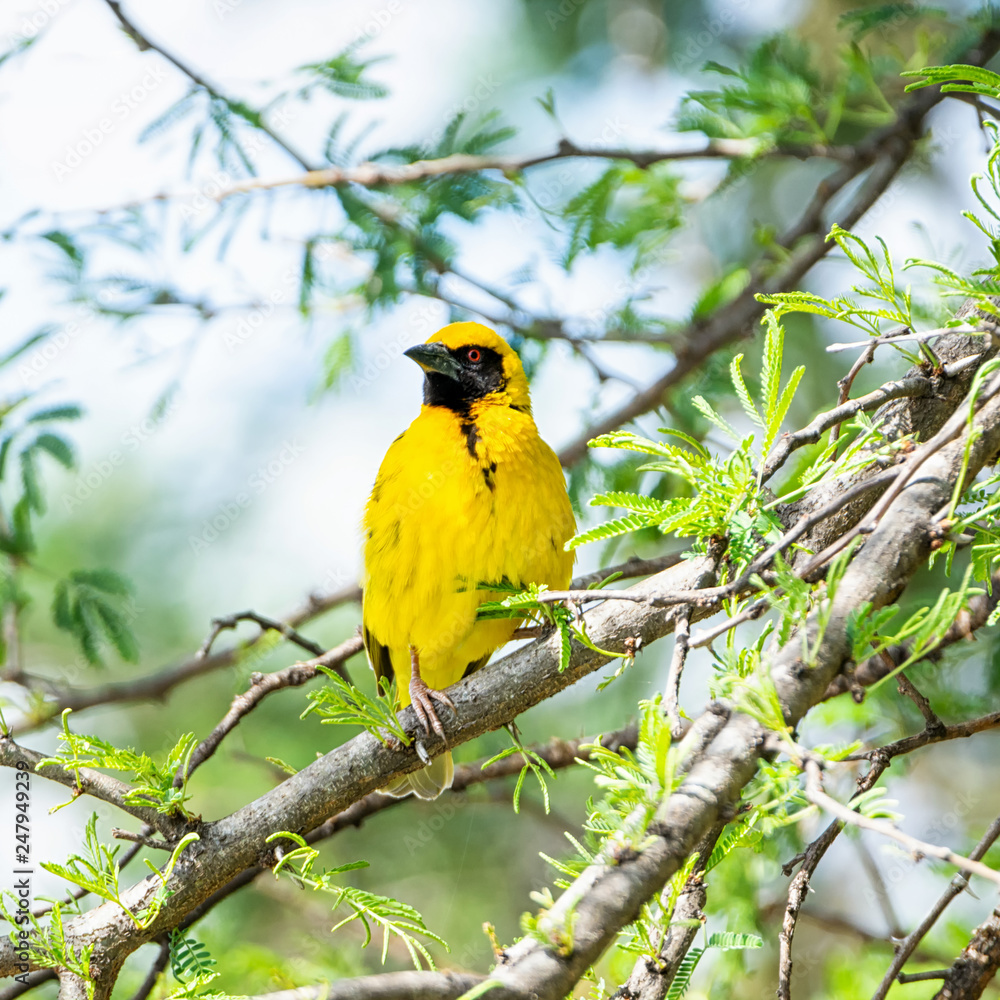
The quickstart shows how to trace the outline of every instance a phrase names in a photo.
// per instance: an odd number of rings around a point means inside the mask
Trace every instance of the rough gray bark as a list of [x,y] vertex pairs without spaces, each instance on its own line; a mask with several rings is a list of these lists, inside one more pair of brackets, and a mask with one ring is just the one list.
[[[492,976],[500,983],[492,997],[562,997],[675,871],[711,827],[730,818],[742,789],[755,772],[766,733],[750,716],[712,706],[694,725],[688,739],[690,772],[681,787],[660,806],[648,846],[635,856],[589,869],[556,903],[542,921],[551,930],[550,941],[529,936],[508,951]],[[99,983],[99,1000],[110,990],[110,973],[137,947],[181,922],[192,909],[245,869],[274,863],[273,848],[265,843],[266,836],[280,830],[306,832],[397,775],[421,766],[414,752],[390,750],[364,734],[345,744],[230,816],[199,826],[200,841],[185,851],[170,880],[171,893],[153,924],[140,933],[116,904],[106,903],[67,923],[67,937],[74,945],[95,944],[95,967],[104,973]],[[795,726],[811,706],[821,700],[849,653],[845,627],[849,611],[868,599],[876,608],[894,600],[931,549],[931,520],[947,501],[960,467],[964,441],[961,434],[934,451],[889,508],[848,569],[835,598],[822,642],[815,644],[819,625],[815,614],[806,625],[811,642],[817,646],[815,663],[802,663],[801,644],[793,639],[768,664],[789,726]],[[446,736],[451,746],[510,721],[519,713],[600,668],[609,658],[575,643],[570,667],[561,674],[555,635],[517,651],[449,689],[458,710],[446,717]],[[644,646],[672,630],[675,613],[644,604],[609,601],[587,615],[590,634],[598,646],[620,650],[640,639]],[[678,565],[632,588],[633,593],[651,596],[702,585],[712,563],[705,557]],[[971,448],[970,475],[1000,450],[1000,400],[992,397],[979,411],[975,422],[981,434]],[[124,892],[124,903],[136,911],[149,901],[157,882],[152,875]],[[13,970],[12,949],[0,944],[0,976]],[[572,945],[566,953],[564,932],[572,914]],[[416,721],[408,709],[402,720],[412,732]],[[428,751],[439,754],[445,745],[429,741]]]
[[972,938],[946,976],[944,984],[933,1000],[978,1000],[1000,969],[1000,908],[997,908],[975,931]]

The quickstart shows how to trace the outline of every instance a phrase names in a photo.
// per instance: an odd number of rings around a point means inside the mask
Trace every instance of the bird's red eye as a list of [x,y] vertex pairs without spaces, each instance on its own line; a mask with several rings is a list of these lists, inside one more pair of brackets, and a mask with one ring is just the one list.
[[474,363],[479,363],[482,359],[482,354],[480,350],[476,348],[472,348],[467,351],[467,361]]

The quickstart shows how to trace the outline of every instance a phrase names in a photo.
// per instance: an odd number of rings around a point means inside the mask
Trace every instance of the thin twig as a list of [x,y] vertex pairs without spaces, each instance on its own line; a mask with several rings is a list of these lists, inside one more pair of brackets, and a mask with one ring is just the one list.
[[324,653],[323,647],[303,636],[286,623],[260,614],[252,610],[248,610],[213,619],[211,631],[195,655],[195,659],[203,659],[209,654],[214,643],[223,631],[236,629],[241,621],[250,621],[258,625],[262,631],[277,631],[289,641],[299,646],[315,657],[320,656]]
[[971,720],[941,727],[926,728],[919,733],[868,751],[859,751],[844,758],[845,761],[872,760],[879,756],[885,755],[890,758],[907,754],[928,745],[949,740],[966,738],[981,732],[1000,727],[1000,710]]
[[[838,380],[839,393],[838,398],[838,406],[847,403],[854,380],[865,365],[869,364],[873,361],[876,347],[875,343],[871,342],[866,349],[856,360],[844,378]],[[842,422],[838,421],[832,428],[830,438],[831,445],[838,441]]]
[[[928,730],[944,729],[944,724],[933,710],[928,700],[903,673],[898,673],[897,678],[897,685],[899,692],[909,698],[916,706],[925,720],[925,725]],[[891,666],[890,671],[897,667],[890,659]]]
[[[808,892],[811,879],[819,863],[844,827],[843,821],[836,819],[801,853],[783,866],[782,872],[788,877],[800,861],[801,866],[789,885],[787,902],[779,939],[779,980],[777,993],[780,1000],[791,1000],[792,944],[801,909]],[[874,759],[867,773],[857,780],[857,789],[860,794],[872,788],[889,764],[888,759]]]
[[[195,656],[174,666],[168,667],[144,677],[102,685],[89,689],[63,692],[47,705],[51,718],[59,715],[67,708],[77,711],[106,704],[114,704],[163,698],[179,685],[249,658],[261,645],[267,632],[262,632],[244,643],[200,658]],[[354,585],[324,594],[311,593],[304,603],[280,620],[292,628],[296,628],[338,606],[359,601],[361,596],[360,588]],[[14,733],[21,733],[38,727],[41,723],[26,721],[12,726]]]
[[942,328],[921,332],[913,332],[906,328],[902,328],[902,332],[867,338],[866,340],[842,343],[832,343],[826,346],[827,353],[833,353],[860,348],[872,349],[880,345],[913,342],[922,343],[939,337],[953,334],[978,335],[986,334],[990,331],[965,324],[959,326]]
[[[348,167],[327,167],[292,176],[265,180],[252,178],[227,187],[213,196],[217,202],[239,195],[291,187],[313,189],[349,185],[377,188],[410,184],[447,175],[456,175],[495,170],[510,175],[565,159],[598,159],[628,161],[643,169],[665,162],[704,159],[731,159],[771,157],[822,158],[848,163],[856,156],[853,146],[837,147],[820,144],[781,146],[763,150],[756,140],[712,139],[697,147],[671,150],[632,150],[623,148],[581,147],[564,138],[553,151],[525,156],[493,156],[459,153],[440,158],[400,164],[366,162]],[[159,193],[146,201],[160,201],[192,197],[195,192]]]
[[150,848],[171,851],[175,845],[162,839],[158,840],[143,834],[130,831],[116,827],[111,828],[111,834],[114,839],[129,841],[138,845]]
[[[951,883],[917,927],[898,945],[893,959],[872,999],[873,1000],[884,1000],[892,984],[898,977],[903,967],[920,943],[926,936],[944,911],[956,897],[966,889],[969,881],[962,875],[955,875]],[[1000,815],[991,824],[969,855],[971,859],[978,861],[983,857],[1000,835]]]
[[216,727],[194,750],[185,769],[182,764],[174,778],[174,786],[180,788],[196,769],[213,755],[222,741],[239,723],[250,712],[270,693],[289,687],[301,686],[319,675],[320,667],[332,668],[340,673],[345,661],[363,650],[363,642],[359,636],[354,636],[313,660],[297,663],[273,673],[252,675],[250,689],[234,698],[228,712]]
[[977,860],[960,855],[946,847],[922,841],[902,831],[887,821],[870,818],[849,808],[827,794],[823,789],[820,765],[815,758],[809,757],[804,762],[807,779],[806,796],[810,801],[848,823],[876,832],[901,844],[918,860],[924,857],[932,857],[957,867],[966,872],[978,875],[1000,885],[1000,873]]
[[902,973],[897,977],[897,981],[901,984],[945,979],[951,969],[940,969],[938,970],[931,970],[923,972],[910,974]]
[[836,430],[846,420],[860,412],[874,409],[886,402],[899,398],[924,396],[931,391],[932,384],[930,379],[920,376],[911,377],[889,382],[865,395],[849,401],[843,401],[835,408],[816,416],[807,426],[796,432],[786,432],[781,436],[764,463],[761,478],[762,483],[768,481],[784,464],[793,451],[804,446],[818,442],[826,431],[832,428]]
[[663,706],[670,728],[672,737],[677,741],[683,734],[683,728],[680,716],[680,685],[689,647],[690,633],[690,608],[683,606],[678,610],[675,622],[675,640],[666,685]]

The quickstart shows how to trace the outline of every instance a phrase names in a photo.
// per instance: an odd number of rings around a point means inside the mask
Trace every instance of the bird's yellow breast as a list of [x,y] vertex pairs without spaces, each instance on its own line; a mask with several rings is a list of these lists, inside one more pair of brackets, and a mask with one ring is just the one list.
[[471,664],[477,665],[511,637],[517,622],[510,620],[475,622],[476,608],[497,595],[478,586],[504,580],[517,585],[540,583],[563,589],[570,580],[573,556],[563,549],[575,526],[558,458],[539,436],[530,412],[479,400],[463,415],[441,406],[425,406],[409,428],[393,442],[381,466],[365,513],[365,569],[363,617],[374,667],[381,669],[372,650],[373,642],[385,648],[396,676],[401,705],[408,704],[409,646],[419,650],[422,677],[433,688],[444,688],[462,677]]

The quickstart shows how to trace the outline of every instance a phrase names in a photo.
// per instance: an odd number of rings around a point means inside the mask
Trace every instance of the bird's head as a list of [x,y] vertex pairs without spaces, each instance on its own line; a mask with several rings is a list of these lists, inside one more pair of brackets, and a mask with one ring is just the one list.
[[446,326],[431,336],[426,343],[411,348],[403,353],[421,366],[425,374],[424,403],[430,406],[443,406],[465,414],[474,404],[508,406],[530,413],[530,402],[528,382],[517,354],[497,333],[478,323],[460,322]]

